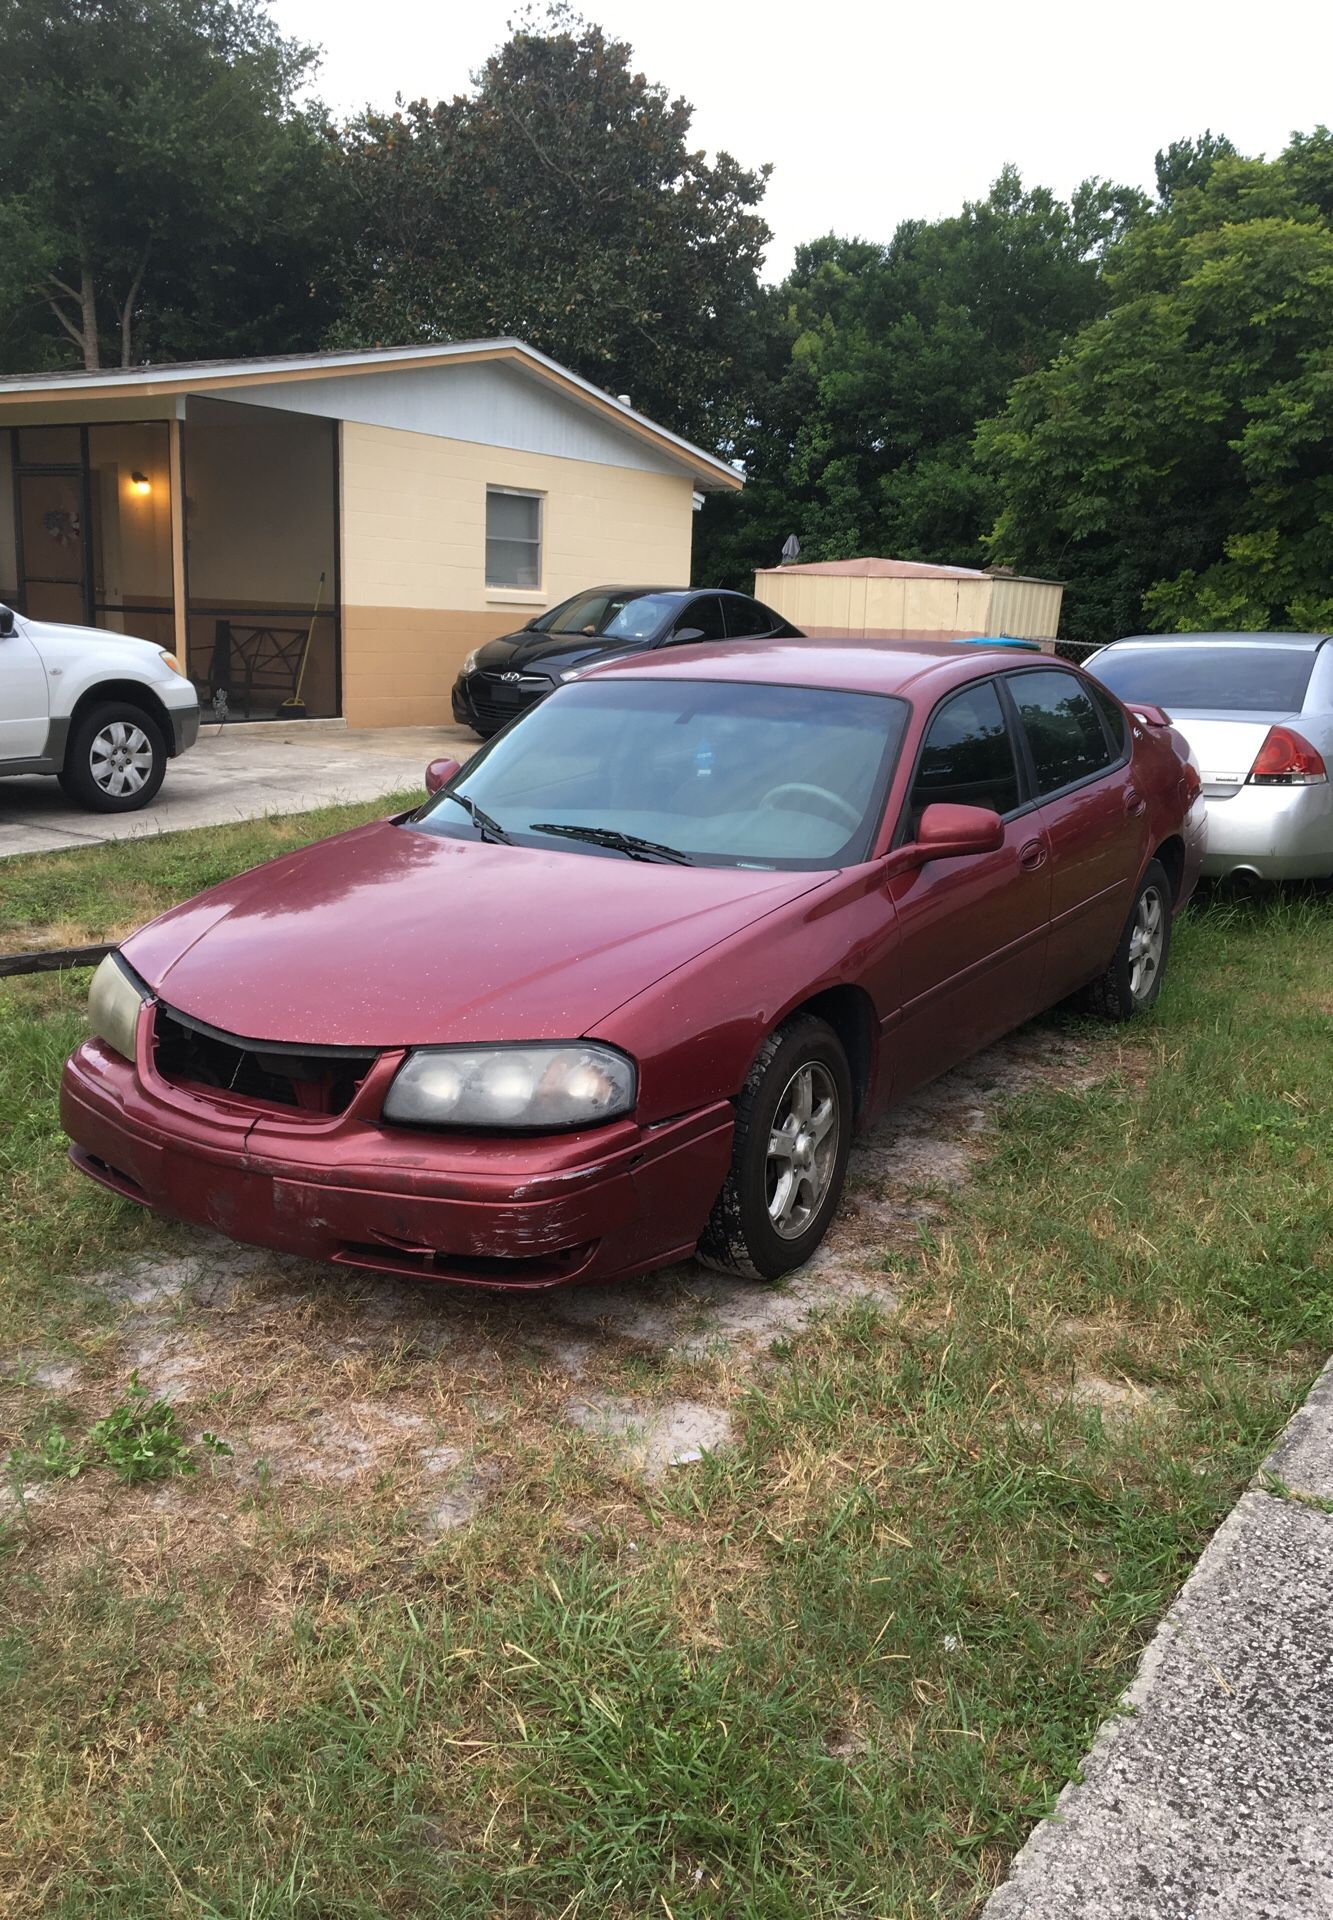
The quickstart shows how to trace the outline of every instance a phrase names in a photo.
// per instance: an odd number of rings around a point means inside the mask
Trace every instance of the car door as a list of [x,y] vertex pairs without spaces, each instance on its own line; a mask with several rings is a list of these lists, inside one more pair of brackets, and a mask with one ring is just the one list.
[[1036,1013],[1041,1006],[1050,891],[1049,849],[1044,825],[1031,803],[1011,714],[991,678],[949,694],[933,712],[923,735],[896,841],[910,841],[925,806],[939,802],[988,807],[1004,824],[1003,844],[992,853],[934,860],[919,869],[894,875],[887,884],[899,925],[900,1022],[885,1044],[894,1096],[938,1074]]
[[1010,672],[1003,683],[1014,708],[1040,818],[1049,841],[1051,864],[1051,924],[1047,955],[1046,1003],[1051,1004],[1093,978],[1107,965],[1123,928],[1146,847],[1146,802],[1133,785],[1128,741],[1123,725],[1113,731],[1110,724],[1111,705],[1094,699],[1095,690],[1072,672],[1054,664]]
[[727,637],[721,597],[717,592],[698,596],[686,604],[670,629],[663,644],[680,644],[689,641],[705,642],[720,641]]
[[12,631],[0,633],[0,761],[19,761],[41,757],[46,749],[49,719],[49,690],[44,666],[36,645],[29,639],[15,619]]

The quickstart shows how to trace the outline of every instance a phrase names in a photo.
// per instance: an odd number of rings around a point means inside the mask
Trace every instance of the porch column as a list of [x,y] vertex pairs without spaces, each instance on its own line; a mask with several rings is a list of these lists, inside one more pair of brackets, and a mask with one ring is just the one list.
[[174,631],[174,650],[183,668],[189,673],[185,559],[185,508],[181,418],[175,417],[168,421],[169,441],[170,510]]

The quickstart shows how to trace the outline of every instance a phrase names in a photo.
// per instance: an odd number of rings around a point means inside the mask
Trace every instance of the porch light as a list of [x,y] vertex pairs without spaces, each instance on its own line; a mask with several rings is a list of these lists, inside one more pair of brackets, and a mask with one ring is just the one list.
[[135,470],[131,475],[129,483],[131,492],[139,496],[148,496],[151,492],[151,481],[143,472]]

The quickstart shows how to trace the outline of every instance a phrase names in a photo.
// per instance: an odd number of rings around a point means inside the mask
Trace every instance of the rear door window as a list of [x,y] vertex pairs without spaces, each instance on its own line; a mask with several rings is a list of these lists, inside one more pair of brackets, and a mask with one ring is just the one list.
[[728,636],[740,638],[765,636],[774,632],[777,624],[776,617],[758,602],[743,596],[730,596],[723,599]]
[[1089,692],[1073,674],[1057,669],[1027,671],[1007,676],[1007,688],[1017,707],[1032,759],[1039,796],[1049,794],[1108,770],[1120,757],[1119,747],[1113,752],[1101,718]]
[[1020,806],[1022,799],[1014,746],[1004,712],[994,684],[988,681],[965,689],[945,702],[932,718],[926,733],[909,802],[910,830],[915,831],[925,807],[936,802],[984,807],[1004,816]]
[[697,598],[688,604],[675,624],[669,637],[673,642],[689,630],[700,642],[726,639],[721,597],[715,593]]

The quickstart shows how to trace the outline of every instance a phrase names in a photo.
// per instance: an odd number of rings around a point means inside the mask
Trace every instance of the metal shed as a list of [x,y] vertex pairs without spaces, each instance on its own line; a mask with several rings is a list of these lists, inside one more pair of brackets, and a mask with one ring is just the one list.
[[1057,634],[1064,583],[1018,575],[1003,569],[981,570],[883,558],[860,559],[787,565],[755,572],[755,596],[814,637],[889,639],[946,639],[1006,635],[1038,641],[1052,651]]

